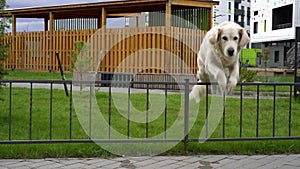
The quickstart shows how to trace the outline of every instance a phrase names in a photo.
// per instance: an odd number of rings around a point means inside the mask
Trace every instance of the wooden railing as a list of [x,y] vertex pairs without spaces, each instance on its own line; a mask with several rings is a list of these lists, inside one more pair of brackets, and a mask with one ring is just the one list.
[[196,63],[197,53],[205,33],[204,31],[173,27],[169,29],[165,27],[150,27],[146,28],[130,28],[108,29],[72,31],[21,32],[13,36],[9,33],[4,37],[5,43],[12,43],[9,51],[10,57],[5,64],[5,69],[17,69],[39,71],[57,71],[60,69],[54,53],[59,52],[64,69],[68,71],[72,63],[72,59],[69,57],[75,49],[74,44],[77,41],[83,41],[87,43],[89,47],[87,52],[83,55],[91,57],[91,62],[94,63],[92,67],[93,72],[97,67],[99,71],[106,72],[139,73],[195,73],[197,65]]

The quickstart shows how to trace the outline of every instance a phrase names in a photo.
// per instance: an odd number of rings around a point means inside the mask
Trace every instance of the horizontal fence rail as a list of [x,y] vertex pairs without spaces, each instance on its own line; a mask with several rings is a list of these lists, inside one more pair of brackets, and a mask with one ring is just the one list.
[[[179,82],[170,82],[108,81],[86,81],[36,80],[32,81],[24,80],[2,80],[0,83],[5,84],[2,97],[5,100],[0,102],[0,144],[64,143],[97,143],[150,142],[183,142],[187,148],[189,142],[244,141],[273,140],[300,140],[300,125],[299,118],[300,106],[299,100],[294,99],[293,92],[294,87],[300,84],[292,83],[240,83],[236,88],[234,94],[227,97],[223,108],[218,126],[213,133],[209,134],[210,123],[209,118],[210,110],[213,97],[221,97],[208,94],[208,86],[217,84],[203,83],[198,84],[207,86],[207,95],[201,99],[199,111],[195,124],[190,124],[191,116],[190,117],[191,107],[196,105],[193,100],[189,100],[189,93],[192,85],[197,84],[187,80]],[[90,119],[89,123],[90,127],[85,133],[79,123],[74,104],[74,92],[84,91],[90,94],[87,98],[97,97],[99,108],[105,116],[109,127],[100,130],[107,130],[107,136],[103,138],[93,138],[93,115],[91,111],[87,111],[87,115]],[[164,108],[159,122],[151,122],[149,118],[151,114],[151,98],[152,94],[162,96]],[[178,116],[182,115],[183,128],[177,129],[183,133],[181,138],[170,138],[168,131],[174,115]],[[126,97],[127,108],[123,108],[127,117],[121,117],[116,110],[113,98],[115,92]],[[145,123],[137,124],[131,120],[133,110],[130,102],[141,105],[140,109],[145,110]],[[113,138],[112,128],[118,128],[128,138],[124,139]],[[155,134],[153,125],[160,126],[159,131],[164,134],[161,138],[152,138]],[[63,90],[63,84],[67,84],[70,96],[66,97]],[[154,90],[149,87],[154,84],[166,87],[164,89]],[[168,85],[181,85],[180,90],[169,90]],[[182,97],[182,109],[174,110],[178,104],[172,102],[180,101]],[[204,137],[199,137],[201,127],[206,133]],[[133,88],[138,84],[143,85],[143,89]],[[93,105],[91,100],[89,106],[86,110],[91,110]],[[105,86],[107,87],[93,88],[96,86]],[[136,134],[137,130],[143,134]],[[121,87],[114,87],[121,85],[117,83],[122,83]],[[91,93],[95,90],[95,94]]]

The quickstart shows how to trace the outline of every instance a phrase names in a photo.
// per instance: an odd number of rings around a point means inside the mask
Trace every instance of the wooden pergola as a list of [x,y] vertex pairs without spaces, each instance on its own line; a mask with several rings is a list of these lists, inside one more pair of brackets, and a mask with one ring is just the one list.
[[[106,25],[106,18],[110,17],[114,17],[131,16],[138,13],[142,12],[165,11],[166,15],[166,27],[171,27],[171,20],[170,16],[172,10],[185,9],[199,7],[204,8],[208,8],[212,9],[212,6],[219,3],[215,1],[191,0],[127,0],[125,1],[102,2],[96,3],[82,4],[66,5],[60,6],[38,7],[8,10],[12,15],[12,34],[15,35],[16,33],[16,22],[17,18],[40,18],[44,19],[45,26],[44,24],[45,31],[50,31],[54,30],[54,20],[57,19],[85,18],[94,18],[98,19],[98,28],[101,28]],[[210,26],[212,26],[213,10],[210,10]]]
[[[211,28],[213,23],[213,6],[219,3],[215,1],[191,0],[128,0],[124,1],[118,1],[67,5],[59,6],[37,7],[7,10],[13,17],[12,32],[6,34],[4,38],[5,43],[12,43],[9,51],[10,57],[5,63],[5,69],[12,69],[41,71],[57,71],[59,67],[54,53],[60,53],[61,60],[65,70],[69,70],[70,66],[73,62],[70,56],[75,49],[74,44],[77,42],[83,42],[92,44],[93,48],[91,54],[92,58],[97,61],[102,57],[99,71],[107,73],[117,72],[122,73],[129,73],[138,72],[160,74],[167,72],[177,74],[185,74],[198,71],[196,61],[197,55],[197,51],[207,30]],[[17,18],[38,18],[44,20],[44,31],[34,32],[17,32]],[[106,24],[107,18],[111,18],[130,17],[131,16],[137,17],[135,26],[131,27],[109,28]],[[149,26],[143,25],[140,20],[143,12],[149,13]],[[77,22],[86,21],[81,23],[85,27],[76,29]],[[188,21],[188,25],[181,25],[182,23],[178,17]],[[121,63],[125,60],[132,57],[135,57],[124,64],[118,69]],[[100,57],[98,53],[104,50],[104,55]],[[60,30],[60,26],[65,26],[65,22],[67,26]],[[178,59],[174,57],[170,55],[176,55]],[[5,12],[0,15],[4,16]]]

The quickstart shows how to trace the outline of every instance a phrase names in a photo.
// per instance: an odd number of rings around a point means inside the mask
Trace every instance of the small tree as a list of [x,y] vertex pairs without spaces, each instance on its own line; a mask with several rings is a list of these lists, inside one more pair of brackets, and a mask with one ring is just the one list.
[[257,53],[260,58],[262,58],[262,59],[264,62],[265,76],[267,76],[267,65],[270,60],[270,56],[269,55],[270,53],[268,48],[264,48],[262,52],[259,52]]
[[[82,81],[83,81],[83,76],[87,71],[91,71],[96,68],[94,66],[98,64],[93,62],[93,57],[90,56],[90,51],[91,45],[85,42],[81,41],[76,41],[74,44],[75,48],[74,52],[73,50],[71,56],[67,56],[70,58],[71,58],[71,65],[69,68],[70,70],[79,74],[79,80]],[[83,85],[82,82],[80,86],[82,90],[83,89]]]
[[[0,11],[1,15],[0,22],[0,79],[1,81],[6,73],[7,75],[7,73],[4,68],[4,61],[9,57],[8,52],[10,44],[4,42],[4,36],[6,32],[6,31],[9,27],[9,23],[11,22],[11,18],[10,15],[4,10],[9,7],[6,4],[6,0],[0,0]],[[0,92],[2,92],[2,89],[3,85],[4,84],[0,83]],[[4,100],[3,99],[0,94],[0,100]]]
[[79,58],[80,53],[82,50],[85,44],[85,42],[81,41],[75,41],[74,44],[75,50],[73,50],[71,56],[69,54],[68,56],[71,60],[71,65],[69,66],[69,70],[72,71],[74,71],[75,67],[75,63],[76,63],[78,56]]

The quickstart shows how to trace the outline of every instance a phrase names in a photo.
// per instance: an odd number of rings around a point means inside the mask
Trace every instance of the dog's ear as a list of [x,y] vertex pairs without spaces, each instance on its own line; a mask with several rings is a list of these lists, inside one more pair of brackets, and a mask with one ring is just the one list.
[[244,30],[246,29],[240,29],[239,32],[240,36],[240,40],[239,45],[241,48],[245,47],[250,41],[250,39],[246,31]]
[[212,44],[216,44],[219,40],[222,33],[222,30],[220,29],[216,29],[212,30],[212,31],[208,38],[209,38],[210,43]]

